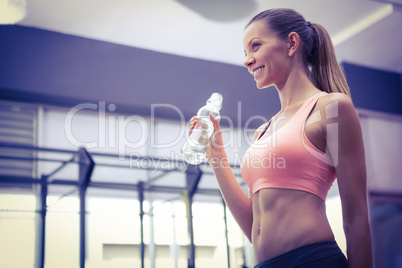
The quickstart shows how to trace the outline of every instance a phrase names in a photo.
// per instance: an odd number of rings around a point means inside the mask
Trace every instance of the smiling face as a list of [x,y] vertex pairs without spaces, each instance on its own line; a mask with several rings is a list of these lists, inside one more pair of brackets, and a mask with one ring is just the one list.
[[286,80],[286,76],[289,69],[289,64],[288,47],[286,42],[278,38],[276,34],[267,27],[264,21],[260,20],[254,22],[247,27],[244,33],[243,41],[244,45],[245,57],[244,65],[254,77],[258,88],[264,88],[273,85],[279,88]]

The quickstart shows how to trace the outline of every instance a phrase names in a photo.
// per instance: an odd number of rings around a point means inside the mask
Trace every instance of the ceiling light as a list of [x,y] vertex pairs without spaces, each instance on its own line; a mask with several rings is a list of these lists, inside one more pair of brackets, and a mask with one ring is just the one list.
[[204,1],[196,0],[175,0],[178,2],[197,13],[203,17],[211,20],[219,22],[234,21],[246,18],[252,14],[256,13],[258,5],[256,0],[250,0],[246,1],[242,0],[202,0]]
[[24,0],[0,0],[0,24],[13,24],[18,22],[24,18],[26,14],[26,1]]

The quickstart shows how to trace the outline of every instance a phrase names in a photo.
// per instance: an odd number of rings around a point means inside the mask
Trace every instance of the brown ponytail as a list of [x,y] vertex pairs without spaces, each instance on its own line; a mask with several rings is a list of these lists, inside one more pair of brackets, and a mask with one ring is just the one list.
[[311,79],[316,86],[323,91],[329,92],[340,92],[350,96],[349,88],[343,72],[337,61],[334,48],[329,34],[323,26],[319,24],[313,23],[311,26],[314,32],[313,34],[314,42],[313,53],[313,57],[311,63]]
[[307,22],[302,15],[292,9],[282,8],[276,9],[269,9],[258,14],[249,21],[246,28],[255,21],[264,20],[269,28],[271,30],[277,34],[279,38],[286,39],[291,32],[296,32],[300,37],[303,49],[303,60],[308,71],[310,79],[315,86],[321,90],[327,92],[340,92],[350,96],[349,88],[346,79],[340,66],[337,61],[334,48],[330,36],[323,26],[319,24]]

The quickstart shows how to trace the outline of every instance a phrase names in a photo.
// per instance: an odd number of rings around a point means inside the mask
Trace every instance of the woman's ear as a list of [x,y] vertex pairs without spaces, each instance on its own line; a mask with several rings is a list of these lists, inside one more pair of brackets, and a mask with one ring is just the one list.
[[294,55],[299,48],[300,46],[300,36],[295,32],[290,32],[288,36],[288,54],[290,57]]

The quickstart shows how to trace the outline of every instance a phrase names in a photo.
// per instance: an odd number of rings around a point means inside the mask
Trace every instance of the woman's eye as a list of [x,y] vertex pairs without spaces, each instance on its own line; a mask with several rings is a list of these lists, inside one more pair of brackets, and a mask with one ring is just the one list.
[[[262,45],[259,43],[252,43],[251,46],[251,51],[255,51]],[[245,57],[247,57],[247,53],[248,52],[244,51]]]
[[261,45],[258,43],[253,43],[252,45],[252,49],[255,50]]

